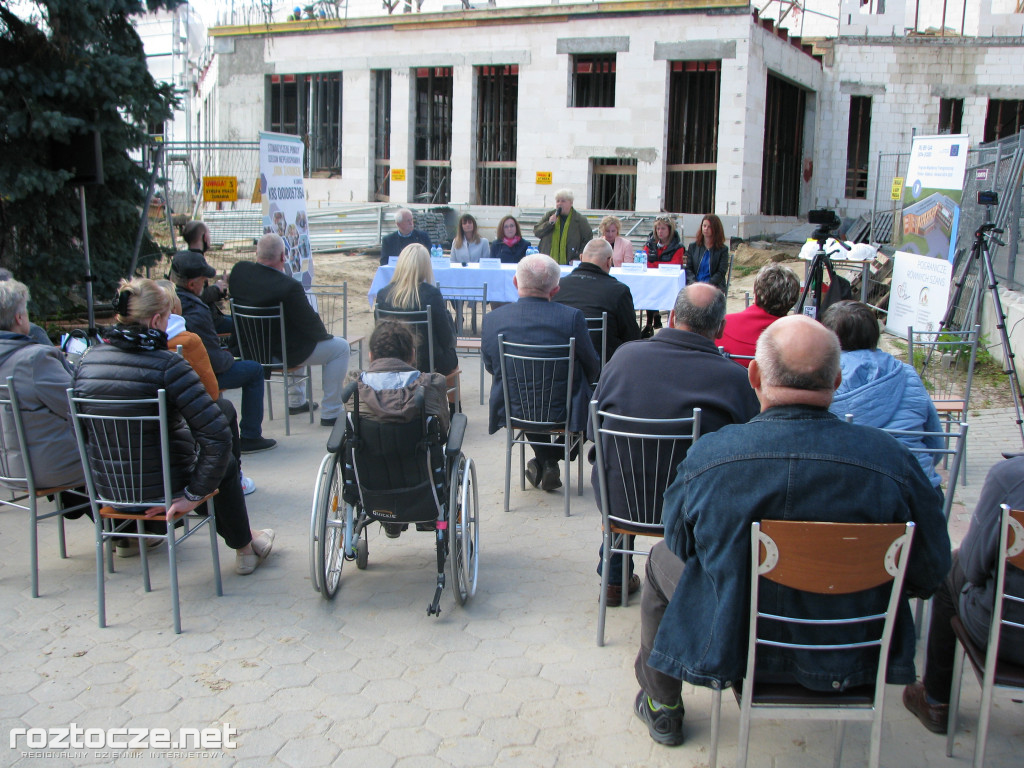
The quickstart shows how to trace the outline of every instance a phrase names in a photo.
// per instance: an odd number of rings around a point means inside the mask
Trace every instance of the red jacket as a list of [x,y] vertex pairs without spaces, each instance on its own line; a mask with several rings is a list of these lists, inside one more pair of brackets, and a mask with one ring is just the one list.
[[[764,330],[779,318],[771,314],[755,304],[740,312],[726,315],[723,335],[716,341],[727,353],[741,355],[754,355],[757,339]],[[749,364],[748,360],[736,360],[746,368]]]

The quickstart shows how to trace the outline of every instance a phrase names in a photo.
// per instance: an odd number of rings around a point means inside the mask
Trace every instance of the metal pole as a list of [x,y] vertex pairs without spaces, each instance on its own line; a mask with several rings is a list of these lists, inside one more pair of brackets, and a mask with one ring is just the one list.
[[93,286],[94,276],[92,275],[88,231],[85,186],[79,186],[80,210],[86,271],[85,277],[88,327],[88,334],[90,338],[95,337],[96,332],[93,292]]
[[882,164],[882,153],[879,151],[878,159],[878,163],[876,168],[874,197],[872,207],[871,219],[869,229],[869,242],[874,244],[875,240],[874,236],[875,220],[877,213],[878,195]]

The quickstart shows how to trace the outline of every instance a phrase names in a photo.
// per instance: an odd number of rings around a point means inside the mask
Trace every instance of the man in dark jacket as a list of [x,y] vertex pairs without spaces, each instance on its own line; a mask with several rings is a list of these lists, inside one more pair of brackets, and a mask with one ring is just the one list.
[[380,265],[383,266],[387,264],[390,257],[397,257],[405,247],[413,243],[420,243],[429,250],[433,247],[429,234],[414,228],[414,217],[412,211],[402,207],[394,215],[397,230],[383,237],[381,243]]
[[[481,350],[486,370],[493,375],[489,406],[489,435],[505,426],[505,412],[498,343],[498,336],[503,334],[506,341],[524,344],[545,345],[563,345],[575,337],[576,370],[574,374],[569,430],[574,432],[585,431],[588,405],[592,391],[590,383],[598,377],[599,359],[591,341],[584,315],[580,310],[551,301],[558,291],[559,267],[551,258],[543,254],[531,254],[518,262],[514,282],[520,297],[517,302],[502,306],[484,315],[481,332]],[[558,461],[564,454],[564,445],[532,445],[536,457],[528,462],[525,474],[533,486],[548,491],[561,487]],[[526,434],[532,442],[550,442],[548,434]]]
[[[634,666],[641,689],[633,708],[656,742],[671,746],[683,743],[682,681],[721,689],[735,684],[746,672],[751,522],[763,519],[859,523],[916,523],[887,673],[889,684],[914,681],[915,630],[906,597],[929,597],[950,571],[950,546],[940,499],[912,454],[895,439],[877,429],[843,422],[827,410],[840,377],[838,340],[831,331],[802,314],[778,320],[762,334],[747,374],[761,404],[761,413],[745,424],[727,425],[693,444],[664,497],[665,540],[651,549],[641,607],[641,647]],[[768,648],[758,653],[758,669],[779,682],[794,682],[816,691],[840,691],[874,682],[877,671],[876,648],[826,654]],[[777,605],[780,613],[859,615],[884,612],[889,594],[877,589],[845,596],[808,594],[765,583],[759,592],[764,605]],[[866,639],[863,634],[846,633],[850,643]]]
[[[201,293],[201,298],[209,307],[213,318],[214,326],[218,334],[230,334],[234,330],[232,318],[222,313],[220,303],[228,297],[228,283],[222,278],[205,284]],[[204,256],[211,244],[210,230],[203,221],[194,220],[187,223],[182,230],[182,237],[185,241],[190,251]]]
[[221,347],[210,308],[201,297],[206,281],[217,273],[200,252],[190,250],[177,252],[172,259],[170,279],[175,285],[188,331],[200,337],[207,352],[220,389],[242,388],[241,419],[239,423],[241,453],[251,453],[270,449],[276,446],[276,440],[262,437],[262,426],[265,388],[262,367],[256,361],[238,360],[227,350]]
[[[626,416],[645,418],[690,418],[694,408],[701,408],[700,436],[708,434],[727,424],[745,423],[759,412],[759,404],[744,370],[720,354],[714,342],[724,323],[727,297],[720,291],[707,283],[696,283],[681,290],[669,318],[669,327],[661,329],[652,339],[625,344],[604,368],[594,396],[600,410]],[[604,450],[612,508],[623,509],[625,502],[616,502],[623,492],[621,466],[613,441],[607,441]],[[610,559],[607,605],[621,605],[622,556],[614,553]],[[632,556],[628,560],[630,595],[640,589],[640,578],[634,573]],[[599,498],[598,472],[595,466],[592,478],[595,497]]]
[[[929,731],[947,733],[949,703],[953,674],[955,639],[950,620],[957,615],[974,642],[982,648],[987,648],[995,598],[995,581],[1001,520],[1001,504],[1007,504],[1013,509],[1024,509],[1024,454],[1018,454],[993,466],[987,476],[967,533],[953,559],[949,575],[935,594],[927,644],[927,650],[923,680],[906,687],[903,696],[904,704]],[[1011,632],[1003,633],[998,655],[1001,660],[1024,666],[1024,643],[1018,642]],[[1010,594],[1024,599],[1024,576],[1019,569],[1007,567],[1005,589]],[[1003,619],[1024,624],[1024,608],[1007,601]]]
[[[350,356],[349,344],[345,339],[331,335],[309,302],[300,282],[287,275],[285,263],[286,245],[279,235],[271,233],[263,236],[258,242],[255,262],[242,261],[235,264],[229,278],[232,294],[236,304],[258,307],[275,307],[282,303],[287,344],[285,351],[290,366],[322,366],[323,406],[320,425],[333,427],[343,408],[341,394]],[[306,412],[317,404],[307,402],[304,387],[299,383],[289,391],[289,407],[292,414]]]
[[[581,310],[588,319],[595,318],[600,319],[603,313],[607,312],[606,346],[606,362],[623,343],[639,339],[640,331],[629,287],[609,274],[612,262],[612,247],[603,237],[590,241],[583,249],[581,264],[571,273],[560,280],[556,301]],[[596,337],[592,337],[596,347],[599,342]]]

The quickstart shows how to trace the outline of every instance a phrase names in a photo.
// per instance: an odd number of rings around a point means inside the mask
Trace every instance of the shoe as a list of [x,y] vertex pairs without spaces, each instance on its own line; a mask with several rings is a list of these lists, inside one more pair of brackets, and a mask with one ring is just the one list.
[[236,552],[236,573],[240,575],[247,575],[252,573],[271,553],[275,536],[275,532],[271,529],[263,529],[252,539],[251,543],[253,554],[242,554],[240,550]]
[[562,486],[558,464],[553,462],[545,464],[543,470],[539,486],[543,491],[554,491]]
[[396,539],[400,537],[401,533],[408,529],[408,524],[386,523],[381,523],[386,536],[391,539]]
[[635,700],[634,711],[638,717],[647,725],[651,738],[658,743],[665,746],[678,746],[684,743],[683,722],[685,712],[682,702],[672,708],[663,707],[656,710],[651,708],[649,698],[644,690],[640,690]]
[[310,410],[315,411],[319,408],[319,404],[314,402],[312,404],[308,401],[298,406],[289,406],[289,415],[297,415],[310,412]]
[[536,488],[540,486],[542,474],[543,472],[541,464],[536,458],[533,458],[528,461],[525,471],[525,476],[532,486]]
[[250,495],[256,491],[256,486],[255,481],[243,474],[241,477],[241,485],[243,494],[247,496]]
[[436,531],[436,522],[425,522],[423,523],[416,523],[415,526],[417,531]]
[[320,425],[323,427],[328,427],[333,428],[337,421],[337,417],[330,418],[320,418]]
[[[123,558],[139,557],[139,539],[133,538],[123,538],[115,540],[115,551],[118,557]],[[160,546],[163,540],[155,539],[147,539],[147,552],[151,551]]]
[[260,437],[254,438],[241,438],[240,441],[241,454],[248,454],[272,449],[277,445],[277,441],[273,439]]
[[919,681],[904,687],[903,698],[904,706],[931,732],[939,734],[946,734],[948,729],[948,722],[949,708],[948,704],[930,704],[927,699],[924,683]]
[[[621,582],[610,583],[606,589],[606,605],[609,607],[619,607],[622,605]],[[630,596],[635,594],[641,589],[641,581],[639,575],[634,573],[631,576],[628,582],[627,592]]]

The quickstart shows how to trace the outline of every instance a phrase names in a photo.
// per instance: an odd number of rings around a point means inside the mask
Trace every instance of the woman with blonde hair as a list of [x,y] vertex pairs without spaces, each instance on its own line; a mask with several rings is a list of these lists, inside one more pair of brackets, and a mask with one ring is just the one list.
[[618,267],[625,263],[632,263],[634,259],[634,254],[631,242],[620,235],[622,224],[618,217],[609,215],[604,217],[600,222],[598,227],[599,235],[612,245],[613,250],[612,259],[612,265]]
[[[666,214],[655,218],[652,232],[645,245],[645,249],[649,268],[658,268],[660,264],[678,264],[682,266],[685,260],[685,252],[673,221]],[[662,328],[661,313],[656,310],[647,310],[647,317],[645,326],[641,331],[641,338],[649,338],[658,329]]]
[[457,232],[452,242],[451,253],[451,263],[478,263],[480,259],[489,257],[490,247],[488,240],[480,235],[476,219],[470,213],[465,213],[459,218]]
[[[419,243],[407,245],[401,252],[392,279],[376,296],[376,307],[382,310],[397,311],[413,311],[425,309],[429,306],[432,325],[435,372],[447,375],[459,368],[455,347],[456,339],[454,322],[446,307],[446,303],[439,289],[435,286],[429,251]],[[429,352],[427,339],[419,338],[417,345],[417,366],[420,371],[429,372]]]
[[[205,497],[218,490],[212,501],[217,531],[228,546],[236,550],[236,572],[244,576],[252,572],[271,552],[275,533],[270,529],[255,531],[250,528],[237,461],[232,453],[230,428],[218,405],[206,393],[198,376],[185,359],[168,350],[166,331],[172,308],[171,296],[151,279],[137,278],[121,282],[116,301],[116,324],[104,331],[105,344],[91,347],[81,359],[74,376],[74,394],[80,397],[106,399],[155,398],[160,389],[166,390],[171,452],[170,461],[171,487],[176,497],[166,513],[169,519],[197,508]],[[158,472],[144,476],[146,497],[163,498],[163,479]],[[159,445],[159,435],[146,435],[153,446]]]

